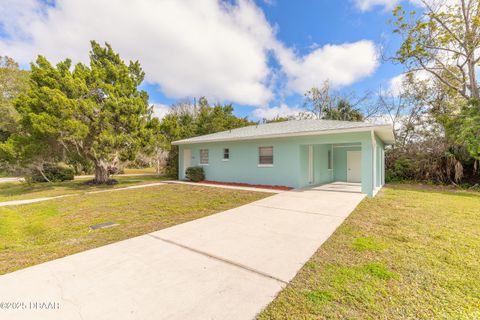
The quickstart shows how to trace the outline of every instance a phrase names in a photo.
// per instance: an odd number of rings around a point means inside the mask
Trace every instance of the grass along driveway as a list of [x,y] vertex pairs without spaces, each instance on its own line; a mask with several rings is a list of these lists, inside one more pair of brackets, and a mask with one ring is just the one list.
[[415,189],[405,186],[396,188],[385,188],[376,198],[364,200],[345,222],[305,265],[294,279],[260,315],[258,319],[480,319],[480,194],[464,192],[445,192]]
[[[170,184],[161,186],[105,193],[84,195],[54,200],[35,204],[0,208],[0,275],[9,272],[29,266],[121,240],[147,233],[242,205],[271,195],[264,193],[184,185]],[[116,222],[119,226],[91,231],[88,226],[109,221]]]
[[86,192],[112,189],[135,185],[158,182],[167,179],[162,176],[150,175],[152,176],[113,176],[119,183],[115,185],[111,185],[89,186],[84,179],[69,181],[49,183],[38,183],[14,182],[0,183],[0,202],[18,200],[57,196],[67,194],[82,193]]

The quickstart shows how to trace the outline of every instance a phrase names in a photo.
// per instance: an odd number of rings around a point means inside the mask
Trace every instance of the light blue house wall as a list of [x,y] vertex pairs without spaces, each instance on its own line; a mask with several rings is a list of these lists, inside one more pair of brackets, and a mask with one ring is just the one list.
[[[179,144],[179,179],[185,179],[184,156],[184,149],[191,149],[191,166],[203,166],[207,180],[225,182],[235,182],[255,184],[289,186],[295,188],[308,186],[310,182],[308,175],[309,144],[313,149],[313,169],[314,179],[313,184],[320,184],[335,181],[347,181],[347,164],[346,155],[349,150],[362,152],[361,163],[361,170],[362,192],[371,195],[383,184],[381,158],[384,146],[381,140],[375,137],[373,142],[371,132],[366,131],[353,133],[340,133],[325,135],[315,135],[265,139],[187,144]],[[258,165],[259,152],[258,148],[264,146],[273,146],[274,165],[270,167],[262,167]],[[200,149],[209,149],[209,165],[200,165]],[[333,170],[328,170],[328,150],[332,150]],[[227,162],[223,160],[223,151],[226,147],[230,150],[230,158]],[[375,157],[377,161],[374,166],[373,160]]]

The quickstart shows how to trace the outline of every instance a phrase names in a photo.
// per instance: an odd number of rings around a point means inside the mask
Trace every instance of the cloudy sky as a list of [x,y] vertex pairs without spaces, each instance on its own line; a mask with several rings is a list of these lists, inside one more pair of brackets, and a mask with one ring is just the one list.
[[282,0],[232,1],[198,0],[0,0],[0,55],[10,55],[26,69],[39,53],[54,62],[68,58],[84,62],[88,60],[89,41],[108,42],[125,59],[139,60],[146,73],[146,82],[142,87],[150,93],[150,102],[156,105],[156,111],[159,116],[168,111],[168,105],[176,101],[205,95],[210,102],[233,103],[237,115],[258,119],[290,114],[301,110],[304,91],[314,86],[319,86],[327,79],[337,90],[362,92],[386,86],[402,72],[402,67],[383,62],[379,52],[393,53],[398,46],[398,40],[392,35],[388,20],[392,18],[391,10],[397,3],[413,9],[419,0],[304,0],[300,1]]

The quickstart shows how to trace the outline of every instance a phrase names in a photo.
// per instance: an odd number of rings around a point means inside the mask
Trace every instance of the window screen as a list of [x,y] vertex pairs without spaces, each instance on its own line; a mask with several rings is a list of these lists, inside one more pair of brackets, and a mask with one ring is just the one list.
[[273,147],[259,147],[259,164],[262,165],[273,165]]
[[229,148],[225,148],[223,154],[223,159],[225,160],[229,160]]
[[208,164],[209,158],[209,156],[208,149],[200,149],[200,164]]

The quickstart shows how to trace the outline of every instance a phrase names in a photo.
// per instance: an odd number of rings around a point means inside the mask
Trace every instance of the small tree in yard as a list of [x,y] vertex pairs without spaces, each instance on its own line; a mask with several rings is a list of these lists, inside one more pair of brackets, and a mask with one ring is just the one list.
[[79,63],[73,67],[69,58],[53,67],[44,57],[39,56],[36,62],[31,65],[30,87],[27,93],[20,96],[14,105],[20,116],[20,129],[4,143],[0,145],[0,155],[25,166],[34,164],[38,167],[45,162],[53,162],[67,159],[79,159],[92,162],[95,167],[94,183],[99,184],[106,183],[109,179],[110,173],[109,166],[118,161],[133,160],[138,153],[152,143],[155,131],[159,124],[158,120],[152,118],[152,111],[148,104],[148,94],[137,89],[144,79],[144,74],[138,62],[131,62],[127,65],[107,43],[104,48],[92,40],[89,66]]

